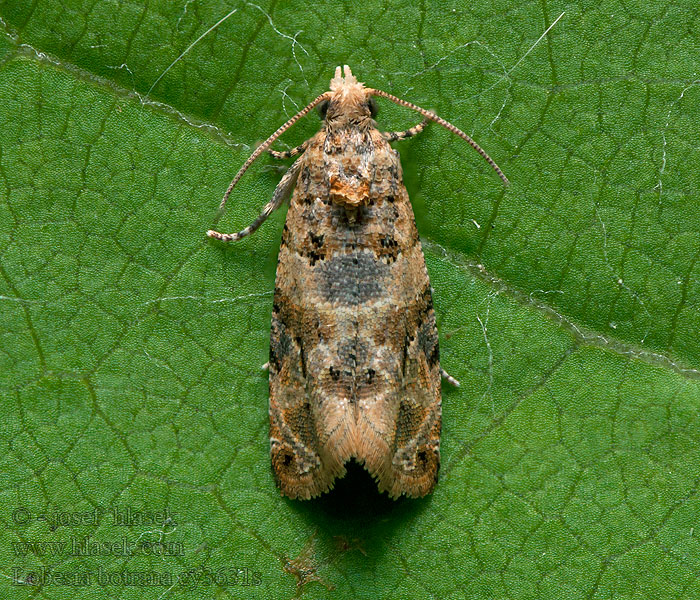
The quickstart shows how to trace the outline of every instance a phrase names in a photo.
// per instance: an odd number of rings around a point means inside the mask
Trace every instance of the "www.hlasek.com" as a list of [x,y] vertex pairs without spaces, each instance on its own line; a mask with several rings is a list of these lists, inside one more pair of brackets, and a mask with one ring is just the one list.
[[12,542],[13,552],[17,557],[30,555],[47,557],[54,556],[184,556],[184,544],[180,541],[153,540],[143,539],[136,541],[129,541],[125,536],[116,541],[95,540],[92,536],[87,535],[82,537],[72,537],[64,541],[46,540],[18,541]]

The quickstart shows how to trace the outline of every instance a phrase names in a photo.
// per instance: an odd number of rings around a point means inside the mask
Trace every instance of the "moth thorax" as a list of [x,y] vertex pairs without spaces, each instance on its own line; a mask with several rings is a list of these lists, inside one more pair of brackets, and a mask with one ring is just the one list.
[[370,186],[367,178],[345,177],[334,173],[330,178],[330,197],[332,202],[345,206],[348,209],[356,209],[360,206],[367,203],[369,199]]

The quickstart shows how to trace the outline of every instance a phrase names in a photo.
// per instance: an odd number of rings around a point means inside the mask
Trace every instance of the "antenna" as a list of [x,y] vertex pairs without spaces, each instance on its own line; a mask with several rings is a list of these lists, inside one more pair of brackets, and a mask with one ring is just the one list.
[[432,120],[466,141],[480,154],[499,176],[507,187],[509,185],[509,181],[500,168],[490,156],[469,136],[458,128],[434,113],[409,102],[378,89],[368,89],[367,92],[372,95],[386,98],[397,104],[411,109],[418,112],[428,119]]

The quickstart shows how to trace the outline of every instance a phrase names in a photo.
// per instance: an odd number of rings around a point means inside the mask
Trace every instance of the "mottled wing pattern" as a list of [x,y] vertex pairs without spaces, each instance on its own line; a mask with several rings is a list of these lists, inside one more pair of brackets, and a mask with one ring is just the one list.
[[301,161],[297,185],[290,204],[280,250],[273,307],[270,355],[270,433],[273,470],[283,493],[293,498],[310,498],[330,489],[336,477],[345,474],[345,462],[353,457],[363,464],[390,496],[421,496],[431,491],[437,479],[441,417],[438,339],[429,281],[412,210],[403,181],[398,155],[375,128],[338,133],[322,130],[309,143]]

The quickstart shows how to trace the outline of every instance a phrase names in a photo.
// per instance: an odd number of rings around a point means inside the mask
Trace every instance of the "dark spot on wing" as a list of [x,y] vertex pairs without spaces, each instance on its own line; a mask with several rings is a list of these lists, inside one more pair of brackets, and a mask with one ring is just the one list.
[[400,252],[398,243],[390,233],[386,233],[380,240],[381,249],[379,252],[380,257],[385,263],[390,264],[396,260]]
[[321,292],[325,299],[330,302],[355,306],[379,298],[385,294],[385,282],[389,268],[373,254],[359,251],[338,255],[326,260],[320,268],[323,288]]
[[429,366],[431,367],[439,362],[439,350],[438,335],[435,320],[432,297],[429,286],[426,286],[422,294],[421,300],[421,304],[418,315],[418,322],[417,341],[420,349],[426,357]]

